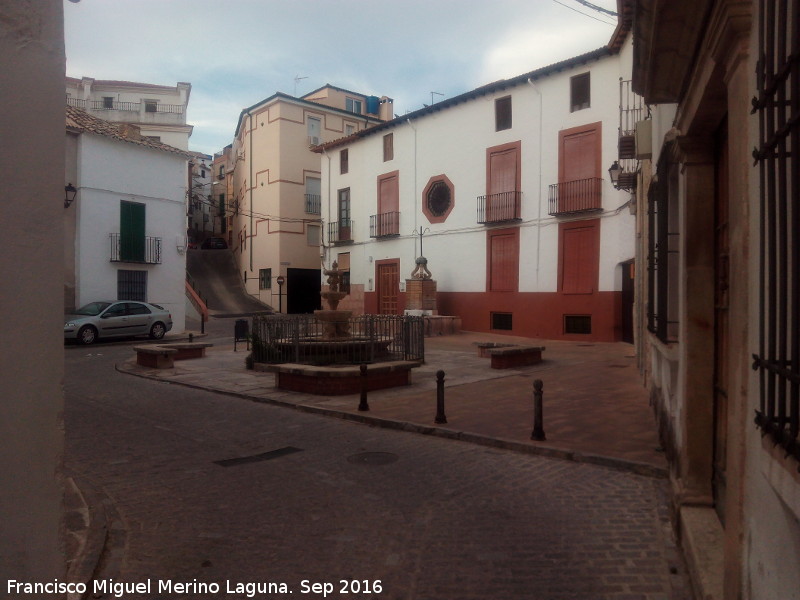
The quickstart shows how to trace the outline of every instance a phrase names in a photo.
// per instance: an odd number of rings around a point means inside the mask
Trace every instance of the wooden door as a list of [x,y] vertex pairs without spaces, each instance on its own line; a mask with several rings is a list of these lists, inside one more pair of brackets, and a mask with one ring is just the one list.
[[395,173],[390,175],[381,177],[378,183],[378,213],[376,227],[376,232],[378,236],[392,235],[399,233],[398,223],[399,203],[399,194],[398,175]]
[[399,260],[382,262],[376,264],[376,272],[378,304],[378,314],[390,314],[395,315],[399,314]]
[[339,191],[338,206],[338,241],[347,241],[351,239],[351,225],[350,216],[351,212],[350,207],[350,189],[348,188]]
[[714,333],[714,364],[713,395],[714,412],[712,489],[716,512],[724,526],[725,519],[726,477],[728,410],[728,392],[729,292],[729,247],[728,210],[728,170],[727,127],[725,123],[717,135],[716,188],[714,219],[715,229],[714,236],[715,240]]
[[516,193],[518,186],[518,148],[514,146],[509,148],[490,152],[488,170],[488,187],[485,207],[486,215],[486,222],[495,222],[512,219],[519,217],[516,210]]
[[487,231],[488,255],[488,272],[487,277],[488,291],[517,291],[518,287],[519,253],[519,228],[495,230]]
[[594,219],[559,224],[560,248],[560,291],[565,294],[593,294],[597,289],[599,266],[599,220]]
[[145,262],[146,258],[145,243],[145,218],[146,208],[145,204],[126,201],[120,201],[120,237],[119,260],[126,262]]
[[597,202],[599,207],[599,200],[586,195],[593,193],[598,188],[589,184],[587,180],[599,177],[600,169],[600,128],[599,124],[590,126],[568,130],[560,132],[559,155],[559,173],[558,212],[572,212],[587,206],[593,201]]

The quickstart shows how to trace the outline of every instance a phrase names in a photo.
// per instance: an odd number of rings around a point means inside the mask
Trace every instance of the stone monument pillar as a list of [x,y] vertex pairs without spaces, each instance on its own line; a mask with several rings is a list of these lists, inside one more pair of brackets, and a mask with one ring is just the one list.
[[437,288],[437,282],[433,280],[430,272],[427,268],[427,260],[423,255],[416,259],[416,268],[412,273],[410,278],[406,280],[406,314],[417,316],[425,316],[438,315],[436,298]]

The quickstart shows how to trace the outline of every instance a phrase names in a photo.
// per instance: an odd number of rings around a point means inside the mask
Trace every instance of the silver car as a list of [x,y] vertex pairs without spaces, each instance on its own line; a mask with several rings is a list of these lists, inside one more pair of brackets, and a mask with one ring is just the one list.
[[82,344],[92,344],[99,338],[123,337],[141,335],[148,335],[153,339],[161,339],[172,327],[172,320],[170,312],[158,305],[134,301],[118,301],[116,302],[92,302],[65,316],[64,333],[65,339],[75,339]]

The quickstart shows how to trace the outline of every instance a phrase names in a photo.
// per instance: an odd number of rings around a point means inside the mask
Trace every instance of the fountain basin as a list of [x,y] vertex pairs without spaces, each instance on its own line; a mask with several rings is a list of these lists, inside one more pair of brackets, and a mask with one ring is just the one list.
[[276,373],[276,387],[285,390],[317,395],[331,396],[357,394],[361,391],[362,385],[366,384],[367,391],[372,391],[411,384],[411,370],[421,365],[423,361],[393,361],[369,364],[366,376],[361,376],[360,365],[320,366],[290,363],[280,364],[256,364],[254,368],[258,371]]

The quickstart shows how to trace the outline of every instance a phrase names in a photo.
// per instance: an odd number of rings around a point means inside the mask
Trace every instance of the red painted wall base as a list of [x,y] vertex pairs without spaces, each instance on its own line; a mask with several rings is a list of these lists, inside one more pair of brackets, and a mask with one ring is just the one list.
[[[438,291],[437,296],[438,314],[461,317],[463,331],[487,332],[543,339],[579,340],[612,342],[622,340],[621,321],[622,300],[620,292],[598,292],[590,294],[533,293],[516,292],[448,292]],[[565,315],[591,316],[591,334],[571,334],[565,332]],[[512,314],[512,330],[491,329],[493,312]],[[375,312],[377,305],[376,294],[368,291],[365,295],[365,312]],[[405,308],[403,294],[401,294],[401,310]]]

